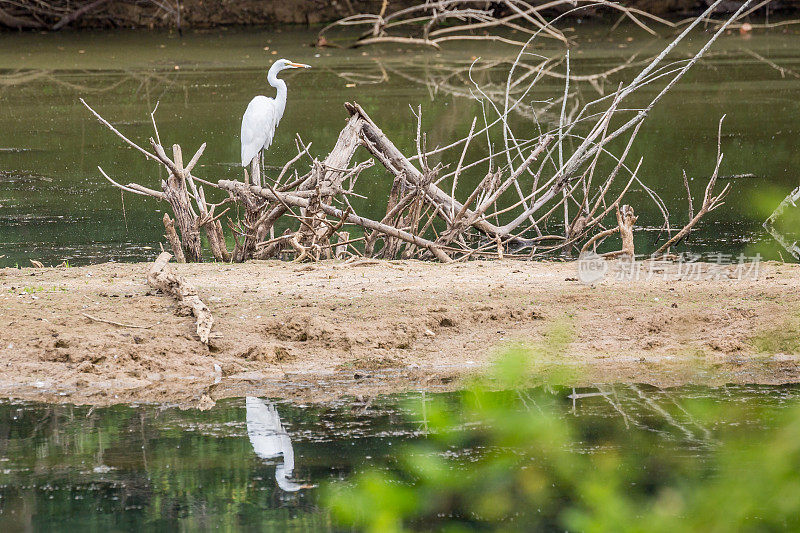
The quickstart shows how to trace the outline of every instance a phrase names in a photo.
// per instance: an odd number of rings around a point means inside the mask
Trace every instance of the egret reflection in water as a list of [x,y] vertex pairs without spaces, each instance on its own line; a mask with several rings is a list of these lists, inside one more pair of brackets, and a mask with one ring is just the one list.
[[246,420],[248,436],[255,452],[258,457],[264,460],[274,460],[282,457],[282,461],[276,464],[275,478],[279,487],[286,492],[295,492],[301,489],[314,488],[314,485],[302,484],[292,481],[292,475],[294,468],[294,453],[290,437],[284,428],[277,411],[273,403],[254,397],[246,397]]

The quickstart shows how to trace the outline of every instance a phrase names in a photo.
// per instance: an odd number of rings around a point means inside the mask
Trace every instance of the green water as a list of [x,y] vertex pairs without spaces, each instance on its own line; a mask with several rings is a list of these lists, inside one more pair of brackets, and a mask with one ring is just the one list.
[[[77,101],[81,96],[130,137],[145,145],[152,131],[148,115],[158,101],[159,134],[166,145],[176,142],[192,153],[203,141],[209,143],[196,174],[211,180],[240,178],[238,133],[241,115],[251,97],[260,93],[272,94],[264,79],[266,66],[280,56],[314,65],[313,70],[288,74],[289,102],[275,142],[267,156],[268,164],[281,164],[294,154],[294,134],[313,144],[312,153],[321,160],[328,152],[345,120],[344,101],[358,101],[405,153],[414,154],[415,121],[408,106],[421,105],[429,148],[465,135],[480,107],[465,95],[470,88],[465,68],[480,55],[479,65],[498,64],[475,73],[480,84],[502,84],[513,49],[482,44],[453,45],[440,52],[416,49],[316,49],[307,45],[314,40],[314,32],[299,30],[279,32],[230,30],[183,35],[160,33],[0,34],[0,265],[28,264],[28,258],[54,264],[66,259],[72,264],[150,259],[156,254],[163,230],[159,213],[165,204],[126,194],[125,199],[99,175],[98,165],[120,182],[134,181],[158,188],[159,170],[100,126]],[[639,176],[664,198],[675,226],[685,223],[687,210],[681,172],[684,168],[692,180],[696,205],[715,159],[717,122],[725,114],[722,175],[753,173],[757,178],[735,180],[726,206],[706,217],[689,246],[696,253],[756,253],[778,259],[780,250],[760,225],[779,201],[798,184],[797,118],[800,113],[800,35],[777,32],[745,40],[737,35],[725,36],[702,63],[657,106],[642,130],[628,160],[645,159]],[[638,60],[658,52],[667,41],[624,30],[607,39],[607,28],[581,29],[579,45],[570,52],[572,73],[585,74],[603,71],[636,54]],[[363,177],[357,190],[367,198],[353,202],[359,213],[381,219],[390,182],[377,166]],[[628,199],[639,212],[638,251],[648,252],[663,220],[654,205],[635,186]],[[633,76],[636,68],[612,75],[599,87],[575,81],[573,102],[587,102]],[[561,95],[562,80],[545,78],[530,97],[540,102]],[[462,198],[487,170],[478,166],[462,178]],[[513,118],[516,131],[533,131],[532,117],[518,114]],[[630,107],[643,103],[658,90],[654,85],[629,102]],[[535,50],[545,56],[563,56],[564,50],[548,44]],[[676,59],[700,46],[699,36],[677,51]],[[750,50],[788,70],[783,73],[743,51]],[[484,156],[487,146],[476,143],[470,156]]]
[[[427,420],[421,415],[410,415],[405,406],[438,401],[457,406],[456,393],[414,394],[310,405],[241,398],[223,400],[207,412],[156,405],[135,405],[100,408],[8,401],[0,402],[0,531],[102,531],[223,529],[331,531],[330,515],[319,503],[320,488],[369,468],[392,469],[394,458],[404,445],[426,439]],[[706,425],[690,415],[691,405],[703,401],[707,408],[739,413],[725,422],[756,440],[784,410],[797,405],[800,391],[796,386],[732,386],[717,388],[689,387],[661,390],[645,386],[619,385],[593,389],[551,388],[546,394],[556,399],[557,413],[578,430],[569,452],[583,455],[613,450],[642,464],[641,486],[629,489],[655,493],[670,477],[667,472],[672,461],[687,461],[699,469],[721,443],[727,427]],[[258,417],[272,408],[279,417],[285,439],[294,454],[291,480],[276,480],[287,461],[285,455],[264,456],[264,439],[275,437]],[[478,446],[451,450],[447,455],[464,466],[489,451]]]

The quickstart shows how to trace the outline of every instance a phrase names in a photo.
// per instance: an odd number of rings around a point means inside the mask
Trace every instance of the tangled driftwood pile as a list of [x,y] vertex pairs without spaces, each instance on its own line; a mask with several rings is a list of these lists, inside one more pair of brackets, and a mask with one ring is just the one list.
[[[701,208],[680,231],[673,232],[665,205],[637,174],[641,160],[631,166],[626,159],[647,113],[695,63],[727,28],[723,23],[693,58],[671,62],[665,60],[670,52],[703,18],[696,19],[628,83],[619,85],[616,90],[569,112],[566,105],[570,84],[569,58],[567,54],[564,94],[555,126],[548,128],[536,122],[524,132],[512,130],[508,116],[530,96],[549,65],[546,60],[530,65],[526,51],[535,35],[520,50],[508,73],[504,98],[488,98],[477,83],[474,87],[485,113],[475,119],[468,133],[448,145],[427,149],[420,107],[417,111],[416,155],[404,154],[357,103],[344,105],[350,117],[329,154],[320,162],[298,138],[298,153],[275,175],[245,175],[241,181],[202,179],[193,173],[206,145],[202,145],[185,164],[181,147],[173,144],[170,156],[162,145],[154,118],[150,150],[137,145],[84,103],[106,127],[168,172],[158,191],[136,183],[122,185],[100,170],[112,184],[125,191],[166,201],[171,207],[174,219],[165,213],[163,220],[167,238],[178,261],[201,262],[206,251],[219,261],[278,258],[313,261],[329,257],[430,258],[447,261],[478,257],[535,257],[590,250],[605,238],[619,232],[623,247],[607,256],[634,255],[633,229],[636,218],[633,208],[622,203],[632,184],[647,193],[663,212],[666,241],[656,253],[663,254],[690,231],[704,215],[721,205],[728,188],[715,195],[713,191],[722,154],[718,154],[714,175],[708,183]],[[381,174],[393,181],[383,217],[378,221],[357,214],[348,199],[358,193],[358,177],[376,161],[383,167]],[[626,98],[641,88],[659,81],[666,82],[645,107],[626,108]],[[475,187],[463,193],[458,180],[466,170],[486,167],[485,177]],[[486,141],[488,156],[468,161],[469,145]],[[609,144],[622,139],[625,147],[619,155],[610,151]],[[353,163],[361,147],[370,155],[365,161]],[[731,23],[746,9],[746,4],[726,22]],[[601,174],[602,160],[611,170]],[[553,226],[561,228],[556,234],[546,230]],[[208,245],[204,250],[201,234],[205,235]],[[288,228],[278,235],[277,227]]]

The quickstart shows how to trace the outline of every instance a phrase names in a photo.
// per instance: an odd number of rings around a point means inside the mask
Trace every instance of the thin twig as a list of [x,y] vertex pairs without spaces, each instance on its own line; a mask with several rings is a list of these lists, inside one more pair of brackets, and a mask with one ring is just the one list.
[[80,313],[85,317],[93,321],[103,323],[114,325],[120,327],[132,328],[139,329],[150,329],[156,325],[142,326],[118,322],[106,319],[95,317],[84,312]]

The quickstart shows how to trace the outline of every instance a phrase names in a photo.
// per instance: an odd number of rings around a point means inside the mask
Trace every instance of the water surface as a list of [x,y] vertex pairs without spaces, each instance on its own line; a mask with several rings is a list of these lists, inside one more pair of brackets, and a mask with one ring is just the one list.
[[[457,393],[413,394],[346,399],[326,404],[305,405],[259,398],[233,398],[220,401],[210,410],[181,409],[164,405],[122,405],[100,408],[70,405],[55,405],[7,400],[0,403],[0,530],[125,531],[146,529],[221,529],[331,530],[330,516],[319,504],[320,485],[343,480],[368,468],[390,469],[402,446],[427,438],[426,410],[422,406],[436,400],[456,407]],[[658,461],[689,460],[700,469],[719,444],[724,427],[707,424],[692,416],[692,404],[702,402],[710,408],[739,413],[726,421],[752,437],[754,443],[783,411],[798,404],[800,390],[795,385],[767,386],[685,387],[661,390],[636,384],[579,389],[557,387],[529,393],[550,395],[557,401],[557,413],[579,429],[570,453],[591,454],[612,448],[639,458],[651,470],[651,486],[630,490],[656,490],[666,477],[659,474]],[[489,450],[478,448],[449,450],[448,456],[465,465]],[[537,405],[523,402],[531,410]]]
[[[312,153],[321,159],[327,154],[346,118],[342,103],[357,100],[405,153],[414,154],[415,121],[409,108],[421,105],[429,147],[466,135],[473,116],[481,116],[481,108],[470,96],[469,64],[479,57],[474,79],[485,87],[501,88],[514,49],[473,43],[449,46],[441,52],[393,47],[366,49],[314,49],[312,31],[218,31],[185,34],[131,32],[0,35],[0,265],[26,264],[31,257],[52,265],[66,259],[72,264],[150,259],[156,254],[163,230],[159,214],[165,204],[121,193],[99,176],[98,165],[120,182],[136,181],[157,188],[161,171],[101,127],[77,101],[81,96],[128,135],[144,145],[153,133],[149,113],[159,102],[157,117],[163,143],[178,142],[191,153],[204,141],[209,144],[196,174],[212,180],[240,178],[238,133],[242,113],[252,95],[273,92],[264,79],[267,65],[280,56],[313,64],[313,70],[288,74],[289,104],[267,164],[281,164],[295,153],[294,134],[313,144]],[[639,176],[664,198],[674,225],[685,224],[687,207],[681,174],[684,169],[690,177],[696,206],[716,157],[716,135],[719,118],[727,113],[722,142],[724,175],[753,174],[757,177],[736,179],[726,206],[706,218],[692,239],[691,250],[705,254],[762,253],[769,257],[790,259],[762,230],[761,224],[777,203],[798,184],[797,118],[800,113],[800,51],[797,34],[775,32],[745,40],[736,34],[724,37],[705,60],[661,102],[648,119],[629,160],[645,159]],[[571,73],[596,74],[629,59],[633,65],[659,51],[667,42],[623,29],[609,38],[607,28],[581,28],[577,46],[571,50]],[[558,114],[542,104],[564,92],[561,78],[544,78],[513,118],[516,131],[532,132],[536,119],[546,127]],[[358,188],[367,197],[353,202],[357,212],[381,219],[390,182],[377,166],[365,175]],[[639,214],[638,250],[648,252],[662,222],[661,215],[641,189],[634,188],[629,198]],[[584,103],[606,93],[637,73],[634,67],[591,82],[573,82],[570,105]],[[482,178],[487,169],[479,165],[462,178],[463,196]],[[549,42],[536,48],[536,53],[563,59],[564,50]],[[658,90],[654,85],[630,101],[629,106],[641,105]],[[699,46],[699,37],[677,51],[676,60]],[[486,155],[486,144],[476,143],[470,157]],[[558,232],[556,216],[548,228]]]

